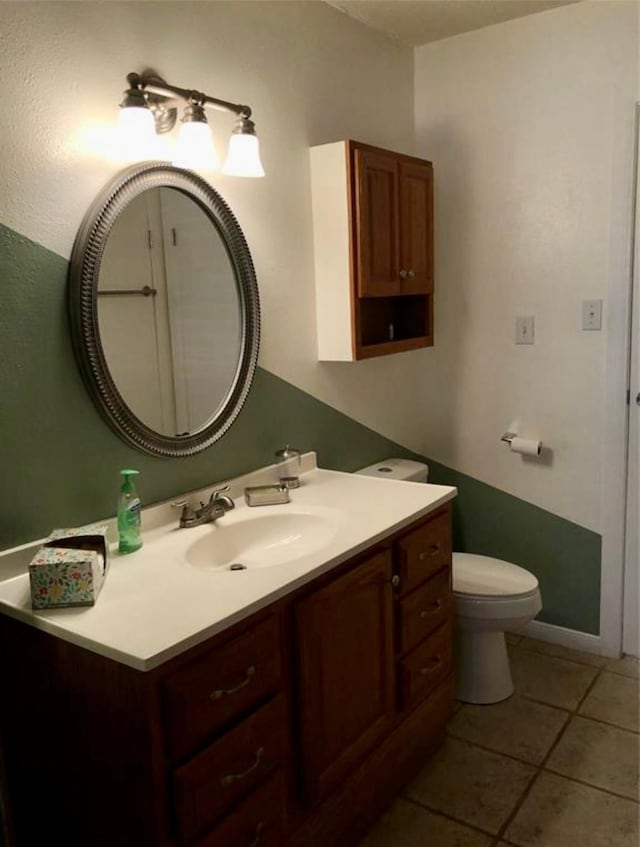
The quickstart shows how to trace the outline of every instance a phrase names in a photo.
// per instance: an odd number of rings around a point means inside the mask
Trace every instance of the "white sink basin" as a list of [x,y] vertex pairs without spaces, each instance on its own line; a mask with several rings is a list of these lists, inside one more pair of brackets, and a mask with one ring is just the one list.
[[239,570],[270,567],[287,563],[301,558],[320,549],[330,543],[337,534],[343,519],[338,511],[324,510],[320,512],[303,511],[235,516],[226,516],[210,527],[210,532],[194,541],[186,550],[184,555],[188,565],[203,569],[226,569]]

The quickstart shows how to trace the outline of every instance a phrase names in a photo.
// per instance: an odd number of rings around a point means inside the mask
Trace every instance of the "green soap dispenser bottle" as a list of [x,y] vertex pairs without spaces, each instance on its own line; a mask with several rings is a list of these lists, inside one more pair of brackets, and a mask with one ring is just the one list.
[[134,552],[142,546],[141,527],[141,502],[136,490],[132,477],[137,475],[140,471],[129,469],[124,469],[119,472],[124,477],[118,501],[117,519],[119,538],[119,552],[123,554]]

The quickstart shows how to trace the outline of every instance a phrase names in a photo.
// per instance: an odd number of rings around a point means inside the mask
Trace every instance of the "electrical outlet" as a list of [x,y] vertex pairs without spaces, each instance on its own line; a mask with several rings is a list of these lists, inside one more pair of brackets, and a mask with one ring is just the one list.
[[582,330],[587,331],[597,331],[601,330],[602,320],[602,310],[603,300],[584,300],[582,303]]
[[515,344],[534,344],[534,316],[527,316],[525,317],[516,317],[516,335]]

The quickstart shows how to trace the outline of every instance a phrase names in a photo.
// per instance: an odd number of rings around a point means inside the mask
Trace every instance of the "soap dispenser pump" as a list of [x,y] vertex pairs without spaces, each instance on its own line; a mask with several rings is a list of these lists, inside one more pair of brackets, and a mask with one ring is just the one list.
[[119,539],[119,553],[124,554],[134,552],[142,546],[141,527],[141,503],[132,478],[140,472],[132,469],[124,469],[119,472],[124,478],[121,487],[118,501],[117,520]]

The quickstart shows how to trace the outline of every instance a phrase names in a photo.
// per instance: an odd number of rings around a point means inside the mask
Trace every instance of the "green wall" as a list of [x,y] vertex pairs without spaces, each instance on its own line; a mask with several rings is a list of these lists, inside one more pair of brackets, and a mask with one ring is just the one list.
[[[246,406],[229,432],[207,451],[187,459],[161,459],[138,452],[119,439],[101,417],[85,390],[73,357],[66,310],[67,261],[0,224],[0,407],[3,483],[0,487],[0,550],[43,536],[54,526],[78,524],[114,514],[121,467],[135,466],[142,472],[138,486],[144,502],[150,504],[272,462],[274,451],[288,441],[303,450],[316,449],[322,467],[350,471],[388,456],[420,457],[259,367]],[[494,555],[529,568],[540,580],[544,603],[541,620],[590,633],[599,632],[600,535],[428,459],[432,482],[456,485],[460,494],[454,504],[454,546],[458,549]]]

